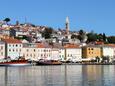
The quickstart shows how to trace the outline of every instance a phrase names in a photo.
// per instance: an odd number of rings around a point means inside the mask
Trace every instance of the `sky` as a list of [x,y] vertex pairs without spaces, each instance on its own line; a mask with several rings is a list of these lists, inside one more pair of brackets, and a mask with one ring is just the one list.
[[96,32],[97,33],[104,33],[107,35],[115,35],[115,0],[0,0],[0,20],[2,20],[8,17],[9,18],[11,19],[10,23],[15,24],[15,23],[17,20],[21,23],[23,23],[25,22],[25,18],[28,23],[32,23],[36,25],[43,25],[55,28],[55,29],[60,28],[64,29],[65,27],[65,20],[68,15],[70,22],[70,30],[73,31],[77,31],[81,29],[82,29],[89,32],[92,31]]

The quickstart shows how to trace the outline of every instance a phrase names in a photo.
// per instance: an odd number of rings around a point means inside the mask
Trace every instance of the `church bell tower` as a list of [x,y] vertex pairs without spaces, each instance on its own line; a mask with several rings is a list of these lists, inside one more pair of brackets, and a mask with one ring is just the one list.
[[66,24],[65,22],[66,28],[66,35],[69,35],[69,17],[66,17]]

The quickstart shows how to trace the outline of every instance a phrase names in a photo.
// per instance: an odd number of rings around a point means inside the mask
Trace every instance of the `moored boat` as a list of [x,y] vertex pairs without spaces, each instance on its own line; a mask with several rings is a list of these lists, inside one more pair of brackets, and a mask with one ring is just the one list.
[[0,66],[26,66],[33,65],[31,64],[26,60],[12,60],[10,61],[0,62]]
[[57,60],[40,60],[35,64],[38,65],[61,65],[63,63]]

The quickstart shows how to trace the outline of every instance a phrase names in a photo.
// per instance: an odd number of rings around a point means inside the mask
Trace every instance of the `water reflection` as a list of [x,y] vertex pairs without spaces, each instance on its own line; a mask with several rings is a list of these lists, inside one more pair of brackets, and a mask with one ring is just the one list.
[[17,67],[0,67],[0,86],[114,86],[115,82],[115,66],[113,65],[82,65],[64,65],[60,66],[35,66]]
[[114,83],[115,79],[115,74],[114,76],[115,72],[115,66],[111,65],[104,65],[106,66],[102,65],[87,65],[89,66],[84,65],[83,67],[82,65],[82,77],[83,75],[82,80],[83,78],[82,83],[83,83],[82,86],[114,86],[115,82]]

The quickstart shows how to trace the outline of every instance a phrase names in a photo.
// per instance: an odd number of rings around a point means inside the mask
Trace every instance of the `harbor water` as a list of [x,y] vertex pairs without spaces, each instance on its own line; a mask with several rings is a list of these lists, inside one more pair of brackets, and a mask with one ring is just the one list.
[[0,86],[115,86],[115,65],[59,65],[57,66],[32,66],[14,67],[0,67]]

